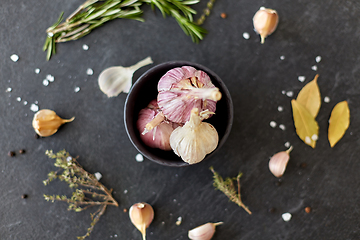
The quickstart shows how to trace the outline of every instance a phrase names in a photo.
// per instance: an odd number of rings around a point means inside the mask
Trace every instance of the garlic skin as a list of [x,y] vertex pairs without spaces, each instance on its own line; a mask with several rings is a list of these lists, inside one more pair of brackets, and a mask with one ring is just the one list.
[[284,174],[286,167],[290,158],[290,155],[289,155],[293,148],[291,145],[290,148],[288,150],[277,153],[271,157],[270,161],[269,162],[269,168],[271,172],[274,176],[279,178],[280,177]]
[[276,30],[278,23],[279,19],[278,14],[276,10],[263,7],[261,7],[255,14],[253,18],[253,23],[255,31],[259,34],[260,34],[262,45],[264,42],[266,37],[271,34]]
[[198,108],[200,112],[206,109],[214,113],[216,109],[216,102],[220,100],[222,95],[218,88],[215,87],[211,81],[210,77],[204,72],[193,67],[189,66],[183,66],[169,70],[164,76],[162,76],[158,83],[158,104],[166,118],[172,122],[183,123],[189,121],[192,108]]
[[215,232],[215,228],[218,224],[219,225],[223,224],[223,222],[219,222],[217,223],[207,223],[205,224],[188,231],[188,235],[189,239],[194,240],[210,240],[213,236]]
[[98,78],[98,83],[101,91],[106,94],[109,98],[112,97],[118,96],[121,92],[128,93],[132,85],[132,78],[135,71],[142,67],[153,63],[151,57],[148,57],[143,60],[129,67],[125,67],[119,66],[111,67],[106,69],[101,72]]
[[141,202],[142,203],[137,203],[131,206],[129,210],[129,215],[130,219],[133,224],[142,234],[142,236],[143,240],[146,240],[146,229],[148,228],[152,221],[154,217],[154,211],[151,205],[147,203]]
[[203,118],[201,113],[199,114],[199,110],[195,107],[191,112],[190,120],[183,126],[175,129],[170,136],[170,144],[172,148],[176,155],[180,156],[182,160],[190,164],[194,164],[199,162],[203,160],[207,154],[215,150],[218,144],[219,139],[218,134],[216,130],[210,123],[202,122]]
[[75,118],[75,117],[70,118],[72,119],[63,119],[58,116],[54,111],[47,109],[42,109],[37,112],[34,116],[32,123],[32,125],[35,131],[39,136],[43,137],[47,137],[52,135],[56,133],[61,125],[68,122],[72,122]]
[[141,134],[140,135],[141,140],[148,146],[152,148],[158,148],[167,151],[171,150],[170,141],[170,136],[174,129],[179,126],[179,124],[173,123],[166,120],[162,118],[161,122],[155,126],[151,126],[147,125],[157,116],[162,113],[159,107],[156,100],[152,100],[146,108],[142,109],[139,113],[137,123],[137,128]]

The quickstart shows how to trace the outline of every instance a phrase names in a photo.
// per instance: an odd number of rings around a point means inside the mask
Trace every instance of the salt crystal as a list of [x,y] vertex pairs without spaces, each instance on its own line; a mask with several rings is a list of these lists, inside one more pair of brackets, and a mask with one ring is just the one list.
[[271,121],[270,124],[271,127],[274,128],[278,125],[277,124],[275,121]]
[[137,154],[135,158],[137,162],[143,162],[144,159],[142,155],[140,153],[138,154]]
[[291,147],[290,146],[290,142],[287,142],[283,145],[287,148]]
[[24,101],[23,104],[26,105],[29,103],[26,101]]
[[181,216],[177,218],[176,225],[178,225],[179,226],[182,222],[182,217]]
[[317,71],[317,66],[315,65],[311,67],[312,70]]
[[245,39],[249,39],[250,37],[249,33],[245,32],[243,34],[243,38]]
[[11,92],[12,91],[12,87],[11,89],[10,87],[6,89],[6,92]]
[[46,79],[43,80],[43,85],[46,86],[50,85],[49,84],[49,81]]
[[34,112],[37,112],[39,110],[39,106],[35,104],[31,104],[30,110]]
[[19,103],[21,101],[21,97],[17,97],[16,99]]
[[284,90],[282,90],[282,94],[285,95],[286,93],[286,91]]
[[306,76],[298,76],[298,80],[301,82],[304,82],[306,78],[304,77]]
[[282,217],[285,222],[287,222],[291,220],[292,216],[290,213],[286,213],[282,214]]
[[47,74],[49,75],[46,75],[46,79],[51,82],[54,82],[54,78],[55,80],[54,76],[51,75],[51,74]]
[[71,158],[73,157],[69,156],[66,158],[67,162],[69,162],[73,159]]
[[33,102],[36,104],[38,104],[38,101]]
[[292,97],[293,96],[293,92],[292,91],[288,91],[287,93],[286,91],[286,95],[289,97]]
[[331,102],[330,101],[330,98],[327,96],[324,97],[324,102],[327,103]]
[[282,112],[283,111],[283,107],[282,106],[278,106],[278,108],[277,108],[279,112]]
[[317,56],[315,59],[315,60],[318,64],[321,60],[322,59],[321,56]]
[[48,36],[51,37],[55,36],[54,35],[52,32],[48,32]]
[[305,143],[310,144],[311,144],[311,140],[309,136],[306,136],[305,139]]
[[95,173],[94,174],[94,175],[98,181],[102,178],[102,174],[98,172],[97,172]]
[[286,128],[284,124],[280,124],[279,127],[280,129],[284,131]]
[[318,139],[318,135],[314,134],[315,135],[312,135],[311,139],[315,141],[319,140]]
[[82,50],[86,50],[85,51],[89,49],[89,46],[85,44],[83,44],[82,48],[84,49]]
[[115,239],[118,235],[116,234],[114,235]]
[[39,74],[41,70],[38,68],[36,68],[35,71],[36,74]]
[[10,56],[10,58],[13,62],[17,62],[19,60],[19,56],[15,54],[14,54]]
[[77,92],[81,91],[80,90],[80,87],[75,87],[74,91]]
[[129,190],[124,190],[124,194],[126,194],[128,191]]
[[93,75],[93,70],[90,68],[89,67],[86,71],[86,74],[89,75]]
[[284,60],[285,58],[285,56],[280,56],[280,60]]

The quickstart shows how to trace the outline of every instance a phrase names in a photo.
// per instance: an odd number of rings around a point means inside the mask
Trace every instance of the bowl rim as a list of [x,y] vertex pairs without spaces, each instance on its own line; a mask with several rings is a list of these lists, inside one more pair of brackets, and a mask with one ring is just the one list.
[[[213,156],[223,145],[226,141],[231,131],[233,123],[233,119],[234,111],[233,102],[229,91],[222,79],[214,72],[210,69],[198,63],[182,60],[173,60],[158,64],[152,67],[145,72],[135,81],[127,95],[124,106],[124,123],[126,132],[133,146],[143,155],[148,159],[156,163],[164,166],[175,167],[181,167],[188,166],[196,164],[189,164],[183,161],[175,162],[177,161],[168,161],[164,160],[156,159],[149,155],[140,148],[134,141],[129,131],[128,121],[131,121],[127,113],[128,109],[129,100],[131,96],[132,90],[137,87],[138,83],[139,85],[145,77],[152,74],[157,71],[164,66],[169,65],[169,69],[166,72],[174,68],[184,66],[191,66],[197,69],[197,70],[201,70],[212,76],[212,78],[215,78],[218,85],[221,85],[222,90],[227,97],[227,103],[229,107],[229,114],[230,118],[228,120],[226,129],[215,150],[205,156],[204,160],[209,158]],[[175,64],[177,66],[171,66]]]

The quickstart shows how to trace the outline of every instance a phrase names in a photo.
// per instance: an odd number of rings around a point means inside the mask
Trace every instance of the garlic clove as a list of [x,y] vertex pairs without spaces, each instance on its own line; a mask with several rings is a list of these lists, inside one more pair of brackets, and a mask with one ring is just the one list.
[[58,116],[54,111],[47,109],[42,109],[37,112],[34,116],[32,123],[32,125],[35,131],[39,136],[43,137],[47,137],[52,135],[56,133],[58,129],[62,124],[73,121],[75,117],[70,118],[72,119],[63,119]]
[[151,57],[148,57],[143,60],[139,62],[132,66],[128,67],[117,66],[108,68],[102,71],[99,76],[98,81],[99,86],[101,91],[109,97],[113,97],[117,96],[122,92],[128,93],[132,85],[132,78],[135,71],[142,67],[153,63]]
[[193,229],[188,231],[188,235],[189,239],[194,240],[210,240],[213,236],[215,232],[215,228],[218,224],[219,225],[223,224],[223,222],[220,222],[216,223],[207,223],[197,227]]
[[284,173],[290,157],[289,155],[293,148],[291,145],[290,148],[288,150],[277,153],[271,157],[270,161],[269,162],[269,168],[272,174],[276,177],[281,177]]
[[253,23],[255,31],[260,34],[262,45],[264,42],[266,37],[271,34],[276,30],[278,23],[279,19],[277,11],[269,8],[261,7],[255,14],[253,18]]
[[141,202],[142,203],[137,203],[131,206],[129,210],[129,215],[130,219],[133,224],[142,234],[142,236],[143,240],[146,240],[146,229],[148,228],[152,221],[154,217],[154,211],[151,205],[147,203]]

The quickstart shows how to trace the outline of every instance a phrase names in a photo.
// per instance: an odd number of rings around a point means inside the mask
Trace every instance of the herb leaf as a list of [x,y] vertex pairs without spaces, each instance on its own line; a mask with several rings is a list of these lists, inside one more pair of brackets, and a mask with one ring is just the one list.
[[318,73],[313,80],[304,86],[298,95],[296,101],[303,106],[308,109],[308,110],[315,119],[319,111],[321,104],[321,98],[319,88],[317,83],[318,75],[319,77]]
[[329,121],[328,136],[328,137],[331,147],[334,147],[337,142],[342,138],[349,126],[350,122],[350,112],[347,101],[344,101],[339,103],[333,108]]
[[318,124],[312,114],[302,105],[295,100],[293,99],[291,102],[292,106],[294,123],[296,130],[296,132],[300,139],[304,141],[305,143],[313,148],[315,148],[317,139],[318,139],[318,133],[319,129]]

